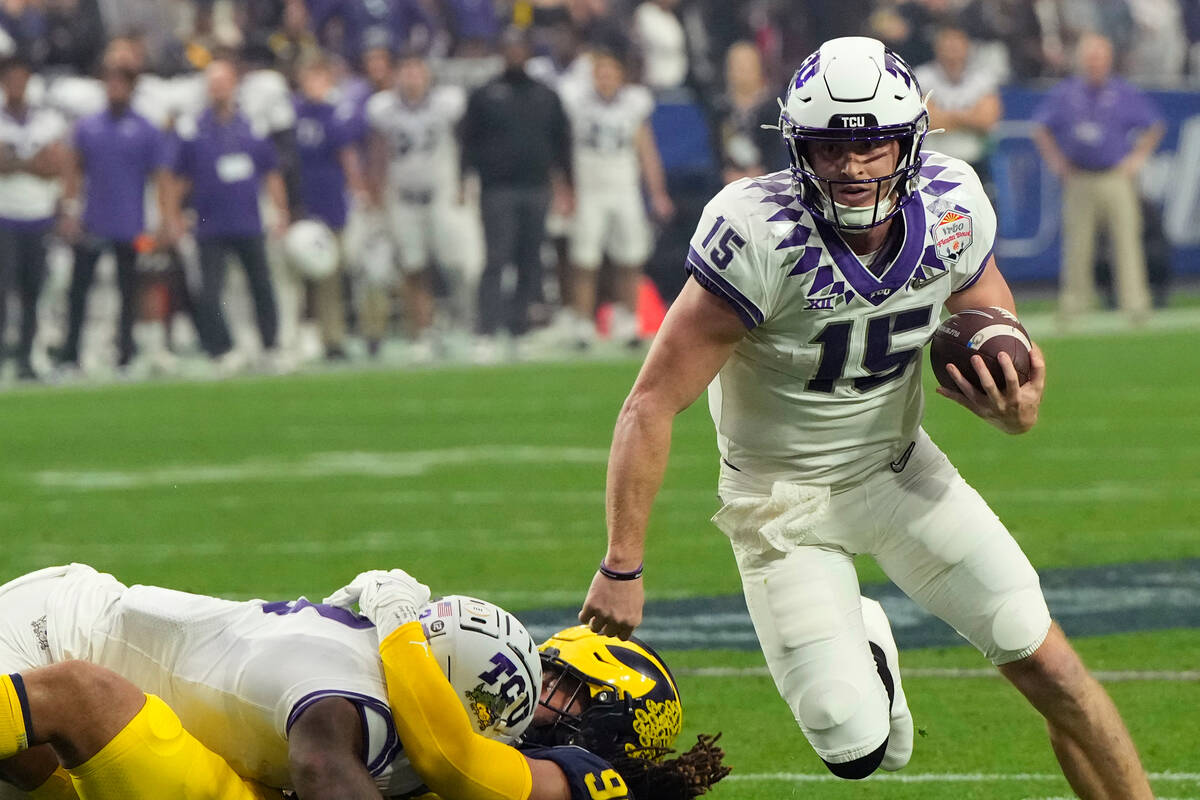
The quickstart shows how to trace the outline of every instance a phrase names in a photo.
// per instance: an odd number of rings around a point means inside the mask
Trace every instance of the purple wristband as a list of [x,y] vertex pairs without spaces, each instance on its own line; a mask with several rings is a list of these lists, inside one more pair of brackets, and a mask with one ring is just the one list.
[[623,581],[631,581],[640,578],[643,572],[644,564],[640,564],[637,568],[631,571],[625,572],[614,570],[608,567],[603,560],[600,563],[598,570],[604,576],[612,580]]

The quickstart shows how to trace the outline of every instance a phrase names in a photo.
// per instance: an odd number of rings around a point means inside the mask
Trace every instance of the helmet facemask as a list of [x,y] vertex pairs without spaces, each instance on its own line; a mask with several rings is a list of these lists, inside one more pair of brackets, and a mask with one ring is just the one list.
[[[896,216],[914,196],[915,183],[921,167],[920,148],[928,129],[928,115],[924,112],[913,124],[865,129],[811,129],[793,124],[785,111],[781,115],[779,125],[788,150],[797,201],[811,214],[844,232],[862,232],[878,226]],[[862,179],[828,178],[817,175],[809,154],[809,146],[816,142],[832,142],[847,143],[866,142],[881,144],[893,140],[899,143],[897,162],[893,171],[884,176]],[[850,206],[835,201],[833,190],[835,186],[863,186],[874,191],[873,203],[863,206]]]

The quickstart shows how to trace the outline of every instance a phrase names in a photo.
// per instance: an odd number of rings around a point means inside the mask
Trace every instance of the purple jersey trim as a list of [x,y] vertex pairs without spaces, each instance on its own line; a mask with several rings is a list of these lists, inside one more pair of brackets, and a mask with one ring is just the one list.
[[689,248],[689,252],[685,268],[700,285],[715,295],[726,300],[749,330],[764,322],[765,316],[757,306],[728,281],[719,275],[717,270],[705,262],[702,256],[693,248]]
[[919,265],[921,251],[924,245],[924,208],[919,196],[905,204],[900,217],[904,223],[904,239],[899,252],[894,258],[882,278],[877,277],[863,265],[856,255],[848,248],[834,227],[818,217],[814,217],[823,242],[842,275],[858,294],[873,305],[880,305],[907,283]]
[[988,251],[984,258],[980,267],[975,274],[970,277],[963,285],[956,289],[954,289],[954,293],[960,292],[969,288],[975,284],[983,274],[990,259],[992,258],[994,250],[994,244],[993,248]]
[[[319,690],[308,694],[295,703],[288,717],[285,729],[288,733],[301,714],[319,700],[331,697],[340,697],[354,703],[359,712],[364,732],[364,763],[371,777],[378,777],[395,759],[403,748],[396,731],[390,707],[386,704],[374,697],[348,690]],[[387,736],[379,756],[368,762],[366,756],[368,749],[366,714],[368,708],[379,714],[384,718],[387,729]]]
[[284,616],[298,613],[306,609],[313,609],[319,616],[355,629],[367,629],[375,626],[368,618],[341,607],[325,604],[315,604],[302,597],[294,601],[279,601],[262,603],[261,610],[266,613]]

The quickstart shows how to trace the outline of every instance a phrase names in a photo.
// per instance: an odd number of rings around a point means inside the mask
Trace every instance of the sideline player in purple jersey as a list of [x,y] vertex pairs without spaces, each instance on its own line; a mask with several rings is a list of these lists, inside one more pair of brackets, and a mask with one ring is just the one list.
[[[627,637],[642,619],[642,564],[649,512],[663,478],[674,417],[707,389],[720,452],[720,509],[712,521],[730,538],[749,608],[770,672],[802,731],[831,773],[850,780],[905,766],[912,751],[911,720],[895,716],[896,665],[870,647],[853,557],[868,552],[899,587],[975,645],[1046,719],[1053,749],[1071,786],[1082,798],[1151,798],[1146,774],[1116,707],[1051,620],[1035,571],[1009,532],[920,427],[923,410],[920,351],[935,329],[940,311],[995,306],[1014,311],[1013,297],[992,256],[996,217],[973,170],[962,161],[920,149],[929,127],[920,88],[908,65],[874,38],[831,39],[805,61],[788,85],[779,124],[792,161],[790,170],[734,181],[709,202],[693,239],[687,265],[691,278],[673,305],[615,425],[607,485],[608,548],[579,616],[594,631]],[[1001,390],[978,359],[981,392],[954,371],[959,391],[938,390],[1007,433],[1026,433],[1037,420],[1045,379],[1045,360],[1034,345],[1030,380],[1020,386],[1012,362],[1001,356],[1007,383]]]
[[[299,190],[296,206],[296,217],[317,219],[328,226],[338,239],[340,245],[348,214],[347,189],[360,201],[365,192],[358,149],[354,143],[359,134],[353,106],[343,101],[336,92],[333,66],[324,55],[303,59],[298,67],[299,93],[295,96],[297,161]],[[327,359],[344,358],[345,316],[341,268],[315,284],[315,307]]]

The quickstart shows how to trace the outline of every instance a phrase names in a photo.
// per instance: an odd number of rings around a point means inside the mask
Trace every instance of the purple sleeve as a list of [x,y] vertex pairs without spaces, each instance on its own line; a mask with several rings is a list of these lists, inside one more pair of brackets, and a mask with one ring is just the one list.
[[1129,114],[1136,128],[1148,128],[1163,122],[1163,118],[1157,106],[1147,94],[1130,86],[1128,109]]
[[151,125],[148,140],[148,157],[150,170],[154,171],[165,168],[170,169],[172,165],[173,148],[171,145],[170,136],[160,129]]
[[272,141],[269,138],[255,139],[254,155],[254,159],[260,175],[263,175],[279,168],[279,161],[277,149]]
[[190,177],[193,171],[196,145],[195,139],[185,139],[173,133],[170,137],[169,144],[165,149],[168,155],[169,165],[175,173],[184,176]]

